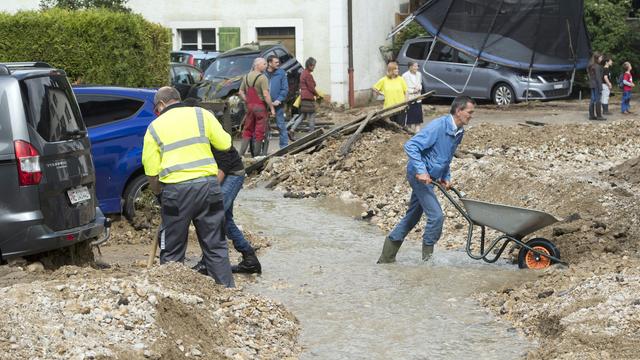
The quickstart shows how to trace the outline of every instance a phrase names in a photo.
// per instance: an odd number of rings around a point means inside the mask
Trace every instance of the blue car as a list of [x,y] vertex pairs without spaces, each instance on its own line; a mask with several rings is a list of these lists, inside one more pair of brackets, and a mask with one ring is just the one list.
[[156,90],[101,86],[78,86],[73,88],[90,138],[96,174],[96,190],[100,208],[106,214],[123,213],[131,220],[135,211],[135,200],[147,183],[141,162],[141,157],[144,135],[148,126],[155,118],[153,100]]

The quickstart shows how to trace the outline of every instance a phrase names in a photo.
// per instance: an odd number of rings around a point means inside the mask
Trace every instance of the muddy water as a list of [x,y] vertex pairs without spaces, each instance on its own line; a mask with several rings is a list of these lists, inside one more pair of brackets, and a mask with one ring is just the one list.
[[532,345],[505,324],[498,322],[469,297],[472,293],[509,284],[516,286],[534,275],[505,264],[489,265],[473,261],[461,252],[436,251],[432,265],[419,262],[420,244],[411,242],[404,243],[395,265],[375,265],[384,237],[380,230],[362,221],[354,221],[353,216],[362,210],[357,204],[346,204],[339,200],[287,200],[279,193],[261,189],[242,191],[235,211],[238,223],[274,238],[273,245],[261,258],[264,272],[257,282],[247,285],[248,290],[273,298],[285,304],[300,319],[302,330],[301,341],[305,349],[302,359],[458,359],[469,358],[492,359],[517,359]]

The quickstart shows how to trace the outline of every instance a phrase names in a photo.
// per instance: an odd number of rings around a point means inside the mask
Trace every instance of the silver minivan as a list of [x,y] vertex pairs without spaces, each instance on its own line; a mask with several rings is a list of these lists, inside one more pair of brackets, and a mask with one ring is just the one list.
[[429,36],[406,40],[397,57],[401,73],[407,70],[409,61],[417,62],[421,69],[423,81],[423,90],[428,91],[435,90],[435,96],[442,97],[454,97],[460,95],[465,95],[478,99],[489,99],[498,105],[508,105],[515,102],[527,100],[544,100],[564,98],[569,96],[571,92],[571,73],[565,72],[532,72],[530,77],[527,71],[515,69],[492,63],[480,61],[474,69],[475,58],[448,45],[438,41],[429,55],[433,39]]
[[0,190],[0,261],[13,257],[29,255],[76,245],[97,244],[107,240],[109,223],[97,206],[95,187],[95,172],[90,151],[90,144],[78,105],[64,71],[53,68],[45,63],[0,63]]

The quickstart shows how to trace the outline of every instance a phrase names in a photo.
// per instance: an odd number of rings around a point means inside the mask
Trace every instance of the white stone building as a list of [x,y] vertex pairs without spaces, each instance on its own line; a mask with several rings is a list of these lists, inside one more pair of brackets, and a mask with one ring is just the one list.
[[[319,88],[330,95],[332,100],[338,103],[347,103],[349,87],[348,80],[349,49],[348,18],[348,0],[192,0],[186,1],[164,0],[129,0],[128,5],[134,12],[142,14],[148,20],[162,24],[172,30],[174,51],[182,48],[222,50],[226,47],[259,40],[280,40],[292,51],[300,62],[311,56],[319,60],[314,75]],[[385,61],[379,47],[391,45],[386,36],[395,24],[399,12],[407,13],[409,0],[352,0],[354,91],[357,102],[366,102],[370,95],[369,88],[385,73]],[[39,0],[1,1],[0,10],[11,12],[38,8]]]

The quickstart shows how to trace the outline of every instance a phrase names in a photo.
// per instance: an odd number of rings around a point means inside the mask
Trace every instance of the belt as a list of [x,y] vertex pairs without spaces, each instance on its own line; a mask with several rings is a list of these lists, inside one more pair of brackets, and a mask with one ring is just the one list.
[[204,176],[206,177],[201,177],[193,179],[182,181],[183,182],[164,184],[167,185],[173,185],[186,184],[201,183],[211,181],[216,181],[217,177],[215,176]]
[[241,176],[246,176],[246,173],[244,169],[240,170],[233,171],[228,173],[228,175]]

